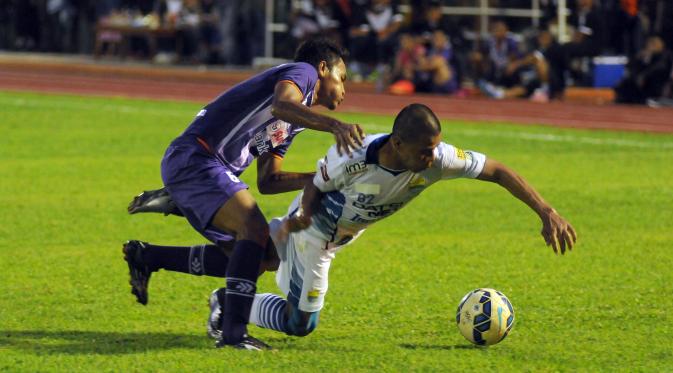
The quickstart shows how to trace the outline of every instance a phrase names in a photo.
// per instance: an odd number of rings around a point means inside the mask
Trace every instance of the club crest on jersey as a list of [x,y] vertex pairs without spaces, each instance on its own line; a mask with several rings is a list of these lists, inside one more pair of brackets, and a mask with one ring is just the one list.
[[366,171],[367,167],[367,166],[364,160],[353,163],[347,164],[345,166],[345,170],[348,175],[351,175],[360,173]]

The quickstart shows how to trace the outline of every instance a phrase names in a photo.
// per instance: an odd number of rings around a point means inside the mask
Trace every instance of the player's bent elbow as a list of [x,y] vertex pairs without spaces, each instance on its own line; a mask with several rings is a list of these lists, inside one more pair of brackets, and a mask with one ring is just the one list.
[[316,329],[319,321],[319,311],[313,312],[305,312],[295,309],[292,313],[287,322],[287,334],[294,336],[303,337],[309,335],[312,331]]

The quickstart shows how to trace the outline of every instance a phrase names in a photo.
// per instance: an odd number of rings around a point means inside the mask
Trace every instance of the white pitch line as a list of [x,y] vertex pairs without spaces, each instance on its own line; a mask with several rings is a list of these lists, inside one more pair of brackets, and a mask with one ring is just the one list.
[[[660,143],[637,140],[631,140],[612,138],[599,138],[587,136],[562,135],[526,132],[517,132],[511,133],[504,130],[495,130],[491,131],[483,130],[464,129],[451,132],[466,136],[475,137],[488,137],[516,139],[547,142],[576,143],[650,149],[673,149],[673,142],[664,142]],[[104,104],[99,105],[77,101],[46,103],[42,101],[32,101],[28,99],[10,99],[4,100],[0,98],[2,105],[22,107],[42,107],[62,109],[79,109],[112,112],[127,114],[147,114],[159,116],[167,116],[184,118],[188,121],[191,116],[186,109],[154,109],[124,105]],[[382,132],[390,132],[392,127],[371,123],[363,123],[364,128]]]
[[[505,130],[493,131],[465,129],[452,131],[452,133],[473,137],[486,137],[505,138],[549,142],[574,143],[580,143],[584,144],[629,147],[652,149],[673,149],[673,142],[665,142],[661,143],[635,140],[630,140],[611,138],[600,138],[585,136],[561,135],[539,133],[523,132],[516,132],[512,133]],[[390,132],[391,128],[376,124],[362,124],[366,128],[386,132]]]

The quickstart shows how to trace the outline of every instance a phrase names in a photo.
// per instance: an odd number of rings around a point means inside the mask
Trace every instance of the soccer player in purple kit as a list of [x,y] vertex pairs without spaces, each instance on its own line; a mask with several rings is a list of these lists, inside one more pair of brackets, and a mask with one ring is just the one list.
[[360,126],[344,123],[308,109],[313,103],[334,110],[344,99],[346,74],[345,51],[331,41],[317,39],[304,42],[297,50],[294,63],[283,64],[265,71],[227,90],[201,110],[187,129],[169,145],[160,165],[165,189],[142,194],[129,207],[129,213],[151,204],[157,195],[167,198],[198,232],[215,244],[184,247],[165,247],[134,240],[126,242],[123,249],[130,271],[132,292],[142,304],[148,303],[147,287],[152,272],[162,268],[195,274],[219,275],[226,278],[226,291],[222,317],[222,336],[216,345],[250,349],[269,348],[266,344],[246,334],[250,311],[256,290],[256,281],[260,270],[278,264],[267,222],[247,186],[237,178],[251,163],[253,159],[258,158],[258,186],[261,193],[278,193],[302,189],[313,177],[314,173],[281,172],[282,158],[295,136],[306,128],[333,133],[340,152],[349,153],[362,145],[364,134]]

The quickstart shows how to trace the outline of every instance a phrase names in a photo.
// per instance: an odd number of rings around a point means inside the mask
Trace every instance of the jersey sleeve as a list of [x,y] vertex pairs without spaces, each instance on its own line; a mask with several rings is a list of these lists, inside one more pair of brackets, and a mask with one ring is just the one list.
[[345,185],[345,171],[343,156],[338,155],[334,144],[329,150],[326,156],[317,161],[317,170],[313,182],[316,187],[322,192],[327,192],[339,190]]
[[307,63],[295,63],[291,64],[279,74],[277,82],[288,82],[296,86],[301,93],[303,98],[305,98],[309,92],[314,89],[318,78],[317,73],[314,67]]
[[469,150],[463,150],[452,145],[441,143],[436,149],[436,160],[441,171],[441,179],[448,179],[463,177],[468,178],[476,178],[481,174],[487,157],[481,153]]

